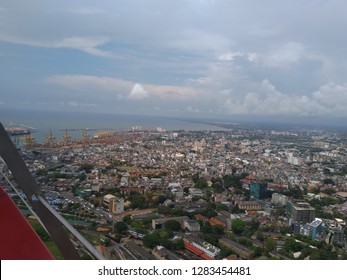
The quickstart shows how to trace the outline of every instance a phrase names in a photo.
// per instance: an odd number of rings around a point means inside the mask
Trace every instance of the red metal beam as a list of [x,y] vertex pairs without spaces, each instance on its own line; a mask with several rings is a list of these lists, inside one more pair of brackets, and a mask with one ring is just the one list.
[[54,258],[40,238],[31,226],[24,216],[4,190],[0,186],[0,224],[1,228],[0,233],[0,260],[52,260]]

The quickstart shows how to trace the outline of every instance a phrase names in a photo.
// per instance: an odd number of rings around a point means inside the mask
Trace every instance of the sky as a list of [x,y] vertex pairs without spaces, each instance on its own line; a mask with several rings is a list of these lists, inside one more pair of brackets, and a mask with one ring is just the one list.
[[239,0],[119,0],[91,1],[87,0],[63,1],[37,0],[26,1],[1,0],[0,5],[0,109],[21,109],[100,112],[107,113],[210,118],[223,117],[232,119],[238,116],[275,119],[279,118],[341,119],[347,116],[347,0],[265,0],[261,1]]

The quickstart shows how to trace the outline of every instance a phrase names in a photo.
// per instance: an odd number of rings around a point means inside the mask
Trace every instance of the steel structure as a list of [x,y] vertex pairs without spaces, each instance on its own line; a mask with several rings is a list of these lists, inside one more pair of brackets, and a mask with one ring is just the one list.
[[16,148],[1,123],[0,124],[0,155],[13,175],[15,180],[26,196],[33,210],[39,218],[42,223],[63,255],[65,259],[75,260],[80,259],[79,255],[69,236],[68,232],[70,232],[74,237],[77,240],[97,259],[105,259],[71,224],[70,224],[56,211],[48,204],[42,195],[42,193],[34,178],[31,174]]

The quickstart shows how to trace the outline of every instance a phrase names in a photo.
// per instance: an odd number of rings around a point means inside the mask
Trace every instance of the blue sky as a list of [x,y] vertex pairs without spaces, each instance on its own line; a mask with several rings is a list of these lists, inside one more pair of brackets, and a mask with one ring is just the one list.
[[82,111],[171,116],[223,117],[246,116],[276,118],[308,117],[313,118],[347,118],[347,18],[345,14],[347,2],[342,0],[277,1],[273,0],[256,1],[244,0],[166,0],[52,1],[43,0],[21,1],[2,0],[0,6],[0,108],[18,109]]

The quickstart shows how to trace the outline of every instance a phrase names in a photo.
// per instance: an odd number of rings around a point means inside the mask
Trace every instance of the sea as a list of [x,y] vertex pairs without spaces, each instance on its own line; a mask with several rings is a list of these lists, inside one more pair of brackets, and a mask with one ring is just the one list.
[[134,128],[141,129],[156,130],[159,128],[169,131],[176,131],[180,130],[191,131],[210,131],[223,130],[222,128],[214,125],[204,123],[197,120],[184,120],[171,117],[128,115],[98,113],[78,112],[44,111],[22,110],[16,110],[2,109],[0,112],[0,121],[4,127],[8,127],[12,125],[21,125],[35,128],[37,130],[31,134],[36,143],[43,143],[47,142],[47,137],[50,133],[55,137],[55,141],[63,141],[63,136],[66,132],[71,136],[71,140],[82,139],[83,130],[87,130],[91,137],[98,131],[106,131],[111,130],[120,133],[130,130]]

